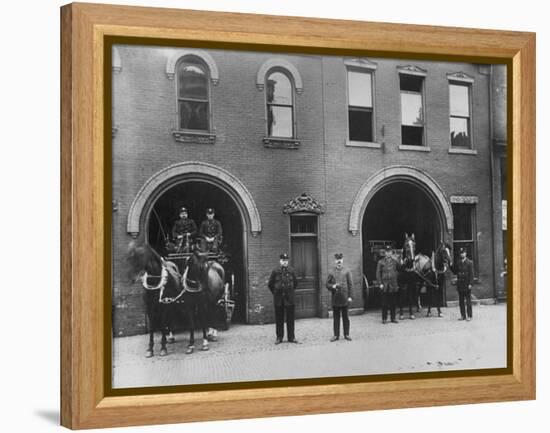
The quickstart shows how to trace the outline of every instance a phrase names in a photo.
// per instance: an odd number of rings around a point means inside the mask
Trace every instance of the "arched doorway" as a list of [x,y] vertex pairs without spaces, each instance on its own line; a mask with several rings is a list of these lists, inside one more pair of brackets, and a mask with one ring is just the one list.
[[213,183],[206,180],[191,179],[182,180],[171,185],[158,194],[157,198],[152,202],[145,223],[146,241],[162,255],[166,255],[165,244],[165,237],[170,234],[175,222],[178,218],[181,207],[187,207],[189,214],[189,218],[193,219],[199,228],[201,223],[206,217],[205,213],[206,209],[211,207],[215,209],[215,218],[221,222],[223,230],[223,249],[231,258],[225,266],[228,280],[233,276],[234,280],[234,290],[235,310],[233,316],[233,322],[246,322],[246,286],[245,257],[245,226],[242,214],[236,202],[227,191]]
[[364,212],[361,230],[363,255],[363,269],[368,281],[376,280],[376,273],[377,253],[380,247],[389,243],[395,248],[402,248],[405,233],[414,233],[416,240],[416,252],[430,256],[437,246],[443,232],[441,220],[435,204],[426,193],[418,186],[412,183],[404,181],[395,181],[384,186],[375,193],[369,201]]
[[[453,243],[453,217],[451,205],[442,188],[426,171],[410,166],[396,165],[384,168],[369,177],[359,189],[351,208],[348,229],[353,236],[360,234],[361,242],[362,272],[370,285],[375,278],[377,258],[376,252],[385,242],[401,249],[404,239],[404,233],[415,233],[418,251],[429,255],[439,241],[443,240]],[[379,241],[378,245],[373,245],[373,241]]]
[[262,228],[260,216],[252,195],[245,185],[234,175],[222,168],[212,164],[195,161],[187,161],[174,164],[164,168],[151,176],[138,191],[130,207],[127,224],[127,231],[133,238],[143,234],[146,240],[159,248],[159,233],[171,231],[173,221],[177,218],[177,209],[183,205],[189,208],[192,217],[198,226],[204,217],[204,211],[208,206],[217,209],[217,218],[221,221],[233,264],[230,265],[235,276],[235,295],[236,307],[233,317],[234,322],[247,322],[248,301],[247,240],[249,235],[256,238],[261,232]]

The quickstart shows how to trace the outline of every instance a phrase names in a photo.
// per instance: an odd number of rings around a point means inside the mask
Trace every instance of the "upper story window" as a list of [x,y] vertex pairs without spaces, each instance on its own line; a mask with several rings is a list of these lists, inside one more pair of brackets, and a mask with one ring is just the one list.
[[447,75],[449,82],[449,94],[450,138],[451,148],[458,149],[473,149],[472,130],[472,99],[471,97],[473,78],[462,72]]
[[374,142],[373,101],[373,84],[372,73],[368,71],[364,71],[348,69],[347,73],[348,81],[348,109],[349,141]]
[[346,145],[362,147],[380,148],[380,144],[376,144],[376,125],[375,106],[374,77],[377,64],[365,58],[349,58],[343,60],[346,68],[347,86],[348,131],[348,139]]
[[298,70],[288,59],[275,57],[268,59],[259,68],[256,78],[257,90],[265,92],[265,107],[266,135],[263,139],[264,146],[269,148],[290,149],[299,149],[300,145],[297,130],[296,95],[300,95],[303,89],[302,80]]
[[182,48],[170,50],[171,54],[167,59],[165,72],[168,79],[175,81],[176,114],[174,118],[172,133],[176,141],[186,143],[192,143],[215,144],[216,137],[212,113],[211,94],[212,86],[216,86],[219,82],[219,73],[215,60],[208,51],[195,49]]
[[400,96],[401,102],[401,135],[402,145],[409,146],[425,146],[425,127],[424,92],[425,72],[416,67],[409,67],[399,71]]
[[294,138],[295,135],[294,130],[294,118],[293,83],[287,74],[279,70],[275,70],[267,74],[265,84],[266,88],[267,120],[267,131],[268,137]]
[[450,130],[451,146],[454,147],[471,148],[471,140],[470,103],[470,86],[464,84],[451,82],[449,85],[450,105]]
[[210,80],[208,67],[197,57],[189,56],[184,58],[177,64],[177,86],[178,120],[178,126],[179,130],[210,131],[210,93],[209,82]]

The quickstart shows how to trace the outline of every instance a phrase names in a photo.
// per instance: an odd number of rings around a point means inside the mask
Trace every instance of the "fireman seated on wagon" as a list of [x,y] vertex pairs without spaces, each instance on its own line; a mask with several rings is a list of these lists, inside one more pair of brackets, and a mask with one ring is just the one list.
[[206,215],[207,219],[200,224],[199,235],[202,240],[202,244],[201,247],[204,252],[208,252],[217,253],[223,240],[223,235],[222,226],[220,222],[214,218],[215,212],[213,208],[207,208]]
[[188,211],[185,207],[181,207],[179,215],[179,218],[175,223],[172,229],[172,238],[174,242],[168,242],[166,246],[168,251],[172,253],[176,253],[189,252],[194,240],[197,235],[197,228],[196,224],[192,219],[188,217]]

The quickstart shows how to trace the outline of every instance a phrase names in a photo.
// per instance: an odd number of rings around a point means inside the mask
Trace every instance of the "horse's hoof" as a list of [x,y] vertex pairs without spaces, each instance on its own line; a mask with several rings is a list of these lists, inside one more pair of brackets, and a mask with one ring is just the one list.
[[153,350],[147,350],[145,356],[146,358],[150,358],[153,357]]
[[207,345],[203,345],[201,348],[202,351],[207,351],[209,350],[209,346]]
[[185,353],[188,354],[192,354],[194,351],[194,347],[190,347],[192,346],[188,347]]
[[167,340],[168,343],[171,344],[175,343],[175,337],[169,337]]
[[213,335],[208,335],[207,338],[208,341],[211,342],[217,342],[217,337],[216,337]]
[[167,350],[165,349],[161,349],[160,354],[161,357],[163,357],[167,355]]
[[404,316],[402,315],[400,315],[399,318],[399,320],[404,320]]

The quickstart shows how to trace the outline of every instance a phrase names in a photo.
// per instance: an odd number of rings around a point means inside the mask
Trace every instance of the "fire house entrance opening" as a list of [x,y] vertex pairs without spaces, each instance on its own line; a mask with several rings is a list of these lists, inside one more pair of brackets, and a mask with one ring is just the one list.
[[370,285],[376,278],[376,268],[379,250],[389,243],[396,250],[403,247],[405,233],[410,234],[414,233],[416,241],[416,253],[421,253],[430,256],[437,246],[442,233],[443,223],[432,198],[418,185],[407,181],[399,180],[388,184],[379,189],[372,197],[368,203],[363,217],[362,226],[363,271]]
[[199,231],[202,220],[206,219],[206,209],[211,208],[215,210],[214,218],[221,222],[223,233],[223,240],[221,246],[222,251],[229,256],[228,262],[223,265],[226,272],[226,282],[235,283],[230,286],[232,291],[231,296],[235,303],[235,308],[232,319],[232,323],[244,323],[246,319],[246,283],[243,215],[234,199],[222,188],[208,181],[187,180],[176,184],[162,193],[153,205],[149,214],[147,225],[147,236],[149,244],[165,257],[168,253],[166,246],[166,237],[172,238],[172,230],[179,217],[179,211],[184,206],[188,211],[188,217],[194,220]]

